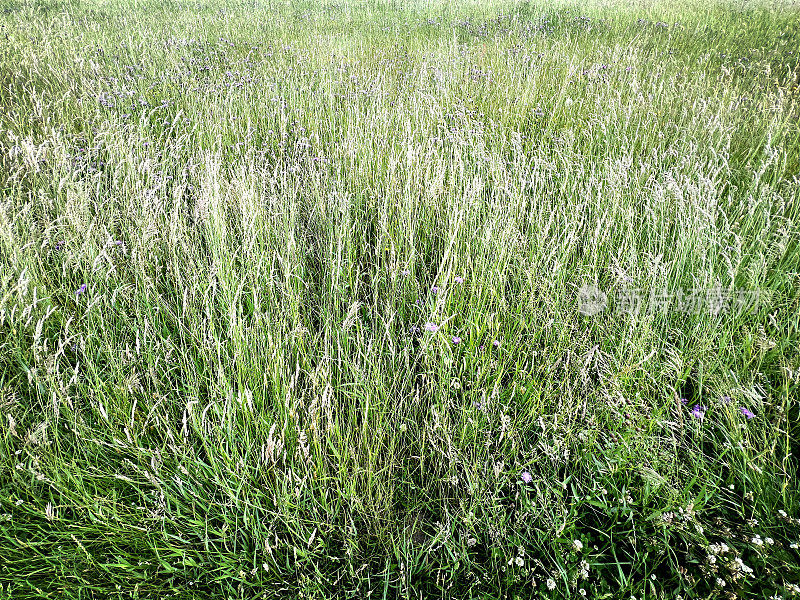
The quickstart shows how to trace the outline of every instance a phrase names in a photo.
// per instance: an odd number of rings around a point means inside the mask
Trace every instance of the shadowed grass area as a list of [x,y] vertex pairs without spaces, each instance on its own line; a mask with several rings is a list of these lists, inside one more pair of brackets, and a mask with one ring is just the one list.
[[462,2],[71,2],[0,1],[0,545],[0,598],[774,598],[800,595],[800,497],[796,478],[800,413],[800,12],[793,2]]

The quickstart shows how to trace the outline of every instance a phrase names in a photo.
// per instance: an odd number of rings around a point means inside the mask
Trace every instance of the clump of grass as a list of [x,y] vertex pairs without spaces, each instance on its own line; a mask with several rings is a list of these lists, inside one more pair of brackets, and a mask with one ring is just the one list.
[[[6,43],[0,52],[0,518],[0,597],[134,598],[401,597],[787,597],[800,592],[800,508],[797,484],[800,292],[800,130],[798,126],[800,21],[796,6],[776,3],[522,4],[162,2],[6,2],[0,20]],[[675,297],[708,293],[759,292],[754,310],[680,310]],[[590,315],[578,301],[602,294],[606,302]]]

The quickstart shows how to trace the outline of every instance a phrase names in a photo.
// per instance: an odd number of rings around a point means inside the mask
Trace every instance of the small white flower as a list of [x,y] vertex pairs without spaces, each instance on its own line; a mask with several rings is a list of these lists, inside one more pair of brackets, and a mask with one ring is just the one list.
[[577,552],[581,552],[583,548],[583,544],[581,541],[577,539],[573,541],[573,547]]
[[735,562],[740,570],[745,573],[749,574],[753,574],[753,569],[744,563],[743,562],[741,558],[737,557],[735,560]]
[[525,562],[523,557],[521,556],[517,556],[515,560],[516,565],[520,567],[523,567]]
[[546,582],[547,588],[550,590],[554,590],[556,586],[556,582],[551,578],[548,578]]
[[726,586],[726,582],[722,579],[720,578],[716,578],[716,583],[718,587],[724,587]]

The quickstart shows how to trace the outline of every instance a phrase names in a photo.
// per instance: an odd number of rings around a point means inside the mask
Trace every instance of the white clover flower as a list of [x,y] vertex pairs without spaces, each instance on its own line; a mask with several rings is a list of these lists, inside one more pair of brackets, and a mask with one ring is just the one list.
[[581,579],[587,579],[589,576],[589,564],[586,560],[582,560],[580,564],[580,570],[579,575]]

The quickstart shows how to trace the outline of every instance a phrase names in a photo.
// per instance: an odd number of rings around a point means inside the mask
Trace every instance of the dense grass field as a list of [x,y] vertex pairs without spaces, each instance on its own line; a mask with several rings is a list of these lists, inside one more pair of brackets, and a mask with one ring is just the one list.
[[197,0],[0,0],[0,598],[624,598],[800,598],[800,5],[790,2],[606,2]]

